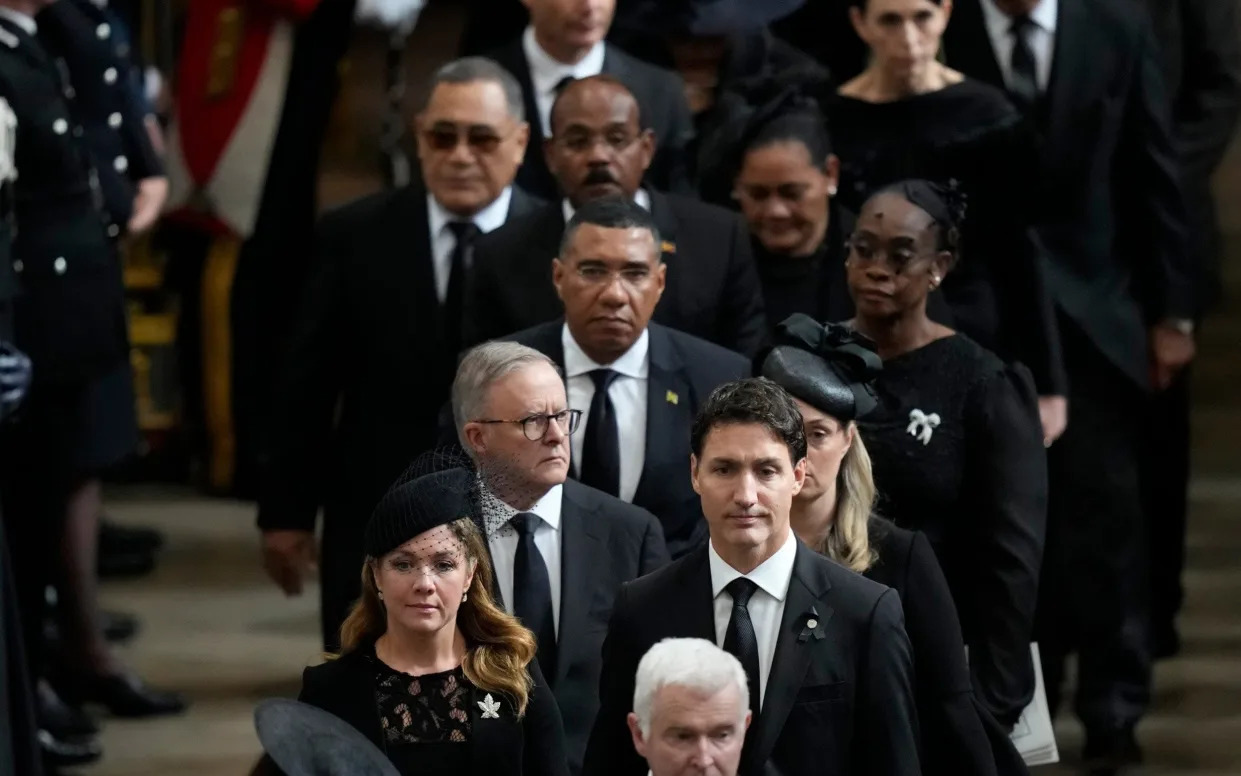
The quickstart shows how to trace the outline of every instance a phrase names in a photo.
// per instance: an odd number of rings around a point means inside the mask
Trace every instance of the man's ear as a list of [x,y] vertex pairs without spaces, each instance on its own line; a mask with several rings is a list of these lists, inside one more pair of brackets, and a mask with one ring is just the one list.
[[485,443],[483,439],[483,430],[480,424],[473,422],[469,422],[463,428],[463,435],[470,449],[476,454],[481,453],[485,451]]
[[646,745],[636,713],[630,712],[627,716],[626,720],[631,734],[635,751],[642,757],[646,759]]
[[795,481],[795,485],[792,496],[798,495],[804,484],[807,466],[807,460],[803,458],[793,467],[793,473]]
[[701,495],[698,476],[698,467],[699,463],[697,458],[692,452],[690,457],[691,479],[692,486],[695,492],[699,495]]
[[553,259],[552,266],[553,283],[558,297],[563,303],[564,297],[561,288],[566,271],[566,269],[559,257]]

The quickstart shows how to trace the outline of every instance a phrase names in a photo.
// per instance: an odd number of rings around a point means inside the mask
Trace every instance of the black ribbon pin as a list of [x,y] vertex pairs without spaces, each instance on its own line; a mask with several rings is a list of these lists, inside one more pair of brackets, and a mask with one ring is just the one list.
[[798,643],[805,643],[812,636],[817,640],[821,640],[825,638],[825,626],[828,618],[820,616],[813,605],[803,618],[803,626],[798,638]]

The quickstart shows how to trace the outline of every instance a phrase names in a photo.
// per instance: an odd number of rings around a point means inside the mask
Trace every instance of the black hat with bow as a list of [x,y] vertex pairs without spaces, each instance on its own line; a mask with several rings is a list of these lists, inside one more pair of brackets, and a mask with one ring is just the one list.
[[870,383],[882,372],[882,361],[870,341],[849,327],[839,324],[820,324],[808,315],[796,313],[777,326],[772,345],[759,354],[755,361],[756,374],[774,381],[795,397],[842,422],[848,422],[863,417],[877,406],[878,401]]

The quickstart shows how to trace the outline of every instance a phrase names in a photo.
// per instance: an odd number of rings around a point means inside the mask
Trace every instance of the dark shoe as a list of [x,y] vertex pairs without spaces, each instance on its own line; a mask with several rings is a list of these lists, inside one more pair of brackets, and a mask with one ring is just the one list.
[[40,730],[37,735],[44,762],[50,772],[58,768],[86,765],[97,761],[102,756],[102,748],[94,738],[62,739],[45,730]]
[[104,518],[101,522],[99,533],[99,544],[101,552],[113,551],[121,553],[133,553],[156,552],[163,548],[164,538],[159,531],[150,528],[122,526]]
[[82,701],[102,705],[114,716],[134,718],[168,715],[183,712],[187,704],[180,694],[153,690],[134,674],[125,671],[114,675],[89,677],[75,679],[72,684]]
[[99,730],[94,720],[82,709],[69,705],[46,680],[38,680],[36,688],[36,716],[40,727],[59,739],[83,737],[90,737],[98,734]]
[[1100,731],[1087,731],[1086,743],[1083,753],[1083,761],[1087,771],[1093,776],[1135,776],[1140,773],[1140,767],[1143,761],[1143,755],[1137,742],[1133,725],[1116,729]]
[[144,576],[154,570],[156,563],[155,553],[148,551],[144,551],[124,553],[100,551],[98,558],[97,574],[102,579],[128,579]]
[[105,611],[102,615],[102,627],[105,638],[111,643],[120,643],[129,641],[135,636],[139,628],[139,622],[135,616],[126,613]]

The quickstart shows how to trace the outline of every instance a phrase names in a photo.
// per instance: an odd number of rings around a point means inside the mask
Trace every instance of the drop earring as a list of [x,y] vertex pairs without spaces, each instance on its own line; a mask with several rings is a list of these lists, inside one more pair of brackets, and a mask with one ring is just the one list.
[[462,603],[465,603],[468,599],[468,591],[464,592],[463,591]]

